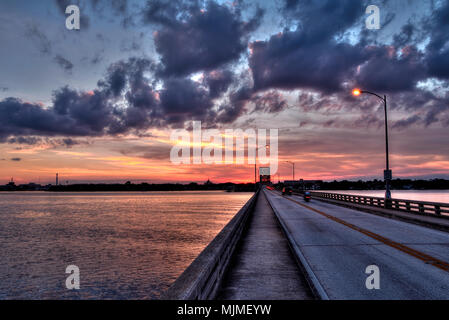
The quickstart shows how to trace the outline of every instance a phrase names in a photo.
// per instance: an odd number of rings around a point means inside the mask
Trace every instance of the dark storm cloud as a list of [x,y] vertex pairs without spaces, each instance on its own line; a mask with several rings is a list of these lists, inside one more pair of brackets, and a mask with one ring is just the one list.
[[[324,92],[337,92],[343,89],[341,84],[351,82],[371,90],[388,91],[406,91],[414,88],[418,81],[425,79],[428,75],[424,60],[424,55],[411,45],[399,49],[392,46],[365,46],[360,43],[352,45],[347,43],[335,41],[335,37],[346,30],[364,17],[364,8],[362,2],[347,1],[315,0],[316,1],[287,1],[286,5],[289,9],[289,15],[298,18],[300,22],[297,29],[293,31],[285,30],[281,33],[273,36],[267,41],[255,42],[251,44],[252,52],[250,59],[250,65],[253,75],[256,90],[271,88],[291,89],[306,88]],[[394,38],[395,43],[404,45],[413,41],[414,28],[408,23]]]
[[374,91],[389,92],[413,90],[416,86],[417,82],[426,78],[427,74],[423,59],[423,55],[417,51],[417,49],[411,46],[404,47],[401,51],[400,57],[398,57],[398,51],[393,47],[386,46],[382,47],[370,47],[365,50],[369,58],[360,69],[360,73],[356,77],[356,83],[363,88],[369,88]]
[[209,89],[209,93],[211,98],[216,98],[220,96],[227,91],[229,87],[234,81],[234,76],[232,72],[228,70],[214,70],[214,71],[206,73],[204,79],[204,83]]
[[153,68],[153,64],[151,60],[143,58],[131,58],[126,61],[121,61],[111,64],[108,68],[105,79],[103,79],[98,82],[98,86],[108,93],[109,93],[116,97],[121,95],[127,83],[134,87],[142,85],[148,81],[144,76],[144,72],[151,72]]
[[137,88],[144,83],[143,74],[150,66],[150,60],[133,58],[125,62],[120,62],[111,66],[103,80],[99,81],[99,88],[89,92],[80,92],[68,87],[64,87],[54,92],[52,106],[45,108],[38,104],[28,103],[15,98],[8,98],[0,101],[0,139],[4,140],[10,136],[99,136],[107,134],[115,134],[124,133],[133,128],[127,126],[132,108],[121,108],[116,105],[121,93],[127,88],[132,93],[137,92]]
[[74,66],[73,66],[72,62],[71,62],[62,56],[60,55],[56,55],[54,59],[57,64],[64,70],[67,72],[71,72]]
[[96,136],[106,133],[108,128],[114,123],[113,109],[108,105],[107,100],[102,97],[102,93],[98,92],[92,96],[65,87],[54,93],[53,106],[47,109],[42,108],[42,106],[37,104],[27,103],[14,98],[8,98],[0,101],[0,139],[3,140],[9,136],[52,136],[56,135],[77,136]]
[[252,88],[248,86],[243,86],[231,92],[229,96],[229,102],[221,106],[218,114],[216,120],[219,123],[231,123],[235,121],[247,111],[246,107],[251,100],[254,94],[254,92]]
[[[253,77],[255,92],[271,89],[308,89],[323,94],[318,100],[308,96],[309,101],[300,102],[300,106],[306,111],[319,110],[363,110],[374,104],[362,99],[349,99],[347,91],[354,86],[388,94],[396,106],[413,113],[407,118],[400,120],[394,125],[398,128],[403,128],[417,123],[427,126],[442,120],[448,113],[448,100],[417,88],[418,83],[433,77],[443,80],[449,79],[449,24],[447,23],[449,15],[449,1],[445,1],[423,24],[407,22],[392,37],[392,45],[378,45],[377,41],[368,41],[368,30],[363,30],[358,41],[352,44],[335,40],[341,34],[356,23],[364,23],[365,9],[363,2],[321,0],[299,1],[285,1],[284,14],[297,24],[296,28],[286,29],[264,41],[256,41],[250,44],[251,52],[249,63]],[[366,123],[376,126],[378,122],[373,116],[364,115]],[[417,49],[418,45],[427,38],[431,40],[424,51]],[[391,17],[384,22],[383,27],[392,21]]]
[[170,78],[165,81],[165,88],[160,92],[161,107],[166,119],[165,119],[168,124],[177,124],[181,125],[184,121],[192,119],[207,122],[214,116],[212,109],[213,103],[211,98],[207,89],[203,87],[198,83],[189,79],[177,78]]
[[[417,83],[430,77],[449,79],[447,16],[449,12],[449,1],[434,12],[424,27],[407,22],[392,38],[391,46],[370,42],[362,35],[350,43],[340,36],[351,27],[364,22],[365,6],[362,1],[306,0],[286,1],[282,18],[288,19],[290,27],[261,41],[251,42],[249,59],[240,59],[248,48],[248,39],[261,23],[262,11],[254,6],[255,14],[247,10],[243,15],[241,3],[221,4],[211,1],[204,2],[176,0],[171,1],[149,0],[143,10],[144,22],[156,25],[157,31],[153,34],[156,50],[162,60],[154,61],[144,58],[132,58],[112,64],[94,91],[84,92],[65,87],[55,91],[52,104],[47,107],[11,98],[0,101],[0,138],[38,136],[90,136],[117,135],[131,132],[138,135],[144,130],[153,127],[178,127],[190,120],[200,120],[207,126],[231,123],[250,112],[275,113],[285,110],[289,105],[278,90],[302,90],[297,107],[306,112],[352,111],[362,115],[348,126],[357,127],[364,125],[378,126],[377,104],[370,99],[348,97],[348,87],[356,84],[373,90],[388,93],[392,108],[406,112],[407,118],[397,120],[393,126],[400,128],[418,124],[428,126],[448,118],[448,99],[416,89]],[[99,12],[105,8],[125,17],[130,8],[126,1],[97,1],[82,3],[73,0],[73,4],[90,5]],[[52,56],[52,43],[36,25],[27,27],[27,36],[36,43],[41,52]],[[68,72],[74,65],[60,54],[53,59]],[[140,50],[139,41],[146,38],[138,37],[121,47],[127,50]],[[424,28],[428,31],[429,43],[424,50],[417,50]],[[320,123],[325,127],[333,127],[341,123],[338,119],[327,119]],[[60,10],[64,13],[69,1],[56,1]],[[189,76],[197,71],[202,73],[201,81],[194,81]]]
[[348,0],[341,1],[321,0],[314,1],[286,1],[285,14],[293,19],[297,25],[295,30],[285,30],[279,34],[273,35],[266,41],[257,41],[251,44],[252,52],[249,61],[254,80],[255,90],[263,90],[269,88],[291,89],[306,88],[329,92],[334,92],[341,89],[342,82],[355,73],[355,68],[367,58],[362,46],[339,43],[334,39],[336,35],[344,31],[364,15],[362,3]]
[[449,79],[449,40],[448,36],[449,32],[449,1],[445,1],[438,10],[434,11],[427,26],[427,30],[430,34],[431,39],[426,49],[427,53],[427,63],[430,75],[436,77],[443,79]]
[[250,57],[250,65],[254,80],[255,90],[261,90],[269,88],[287,89],[306,88],[329,92],[340,91],[342,82],[350,75],[355,73],[355,67],[365,59],[362,50],[358,47],[342,43],[319,43],[311,45],[302,45],[304,37],[301,31],[287,31],[282,34],[273,36],[267,42],[259,41],[251,44],[252,53]]
[[157,52],[161,55],[161,68],[160,73],[166,76],[183,76],[198,71],[214,69],[226,63],[236,60],[246,50],[249,34],[257,28],[264,13],[259,9],[249,21],[243,21],[239,9],[216,3],[212,1],[208,1],[203,9],[196,1],[148,1],[147,6],[144,12],[145,21],[160,24],[160,29],[155,33],[154,38]]
[[[0,140],[5,141],[9,138],[9,143],[36,144],[43,142],[37,138],[43,136],[65,136],[69,137],[115,135],[129,133],[140,134],[140,131],[153,127],[178,127],[183,126],[185,121],[194,120],[199,120],[210,126],[214,124],[217,116],[214,110],[214,101],[229,84],[232,75],[224,71],[217,71],[202,83],[186,78],[172,77],[163,79],[163,89],[155,90],[149,77],[154,70],[154,63],[150,60],[143,58],[132,58],[112,64],[108,69],[104,77],[98,82],[98,88],[92,91],[81,92],[67,86],[53,92],[53,103],[45,109],[39,104],[28,103],[15,98],[8,98],[0,101]],[[75,140],[61,141],[67,146],[75,145]]]

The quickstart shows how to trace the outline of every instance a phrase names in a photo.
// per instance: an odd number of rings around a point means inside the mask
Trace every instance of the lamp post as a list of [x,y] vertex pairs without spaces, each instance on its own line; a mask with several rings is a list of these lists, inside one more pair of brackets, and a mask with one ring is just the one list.
[[373,95],[377,97],[381,100],[382,100],[384,105],[385,119],[385,132],[386,160],[386,169],[384,172],[384,178],[386,187],[385,198],[387,199],[391,199],[390,182],[392,178],[392,171],[390,170],[389,163],[389,153],[388,132],[388,128],[387,105],[387,98],[385,94],[383,97],[375,93],[363,90],[358,89],[354,89],[352,93],[353,93],[354,96],[359,96],[364,93]]
[[260,147],[256,149],[255,156],[254,171],[254,175],[255,187],[256,189],[257,179],[257,155],[259,150],[263,148],[269,149],[269,145],[265,145],[265,146]]
[[292,165],[292,178],[294,182],[295,179],[295,163],[291,161],[286,161],[284,162],[288,163]]

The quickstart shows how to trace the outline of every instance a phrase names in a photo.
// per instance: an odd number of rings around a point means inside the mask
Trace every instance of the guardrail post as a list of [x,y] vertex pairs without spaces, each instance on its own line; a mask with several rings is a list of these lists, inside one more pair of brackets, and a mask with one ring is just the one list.
[[437,215],[441,215],[441,209],[439,205],[435,205],[435,214]]
[[419,213],[425,214],[423,213],[425,213],[424,209],[424,205],[421,203],[419,203]]
[[386,199],[385,197],[384,202],[384,207],[387,208],[391,208],[391,203],[392,203],[391,199]]
[[406,202],[406,209],[407,211],[411,211],[411,207],[410,202]]

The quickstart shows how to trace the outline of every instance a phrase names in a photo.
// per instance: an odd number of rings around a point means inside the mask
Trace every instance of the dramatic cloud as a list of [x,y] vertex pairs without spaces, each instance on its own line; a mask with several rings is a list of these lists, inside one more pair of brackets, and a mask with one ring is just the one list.
[[[279,13],[289,27],[276,34],[268,34],[266,38],[247,43],[263,20],[263,11],[254,5],[251,10],[240,2],[223,4],[212,1],[152,0],[140,9],[147,28],[149,23],[158,30],[152,33],[157,56],[152,58],[134,57],[111,64],[103,77],[91,91],[80,91],[67,86],[54,91],[52,104],[45,107],[38,103],[26,102],[16,98],[6,98],[0,102],[0,139],[51,136],[65,136],[69,137],[115,135],[130,133],[142,135],[147,129],[179,127],[191,120],[199,120],[209,127],[232,123],[250,113],[282,113],[290,105],[305,112],[323,111],[322,122],[304,118],[301,126],[321,124],[324,128],[343,126],[355,128],[381,126],[376,103],[365,97],[354,99],[347,94],[354,85],[388,94],[391,108],[402,112],[402,118],[394,120],[393,127],[401,130],[412,125],[430,126],[435,123],[449,121],[447,93],[433,93],[422,83],[431,78],[447,82],[449,75],[446,69],[448,59],[447,20],[449,1],[443,3],[418,25],[407,22],[391,35],[391,43],[382,45],[366,36],[366,31],[348,36],[347,32],[357,24],[364,24],[365,8],[364,2],[323,0],[287,0]],[[124,17],[131,12],[132,7],[125,1],[92,0],[88,2],[95,12],[105,10]],[[27,36],[34,42],[42,53],[52,55],[52,42],[35,24],[27,25]],[[140,32],[140,36],[120,46],[125,51],[139,50],[146,33]],[[72,62],[58,53],[53,60],[68,73],[74,68]],[[350,125],[331,113],[339,111],[355,113]],[[299,91],[298,101],[289,101],[282,93]],[[68,1],[55,1],[62,14]],[[394,17],[390,15],[384,24],[391,23]],[[101,42],[104,36],[97,34],[96,38]],[[249,46],[250,55],[244,55]]]
[[[0,140],[5,141],[8,137],[12,137],[7,141],[14,143],[34,144],[39,142],[38,136],[96,136],[124,134],[131,132],[138,135],[150,128],[159,127],[182,127],[187,120],[200,120],[206,124],[214,125],[217,115],[214,109],[214,100],[226,90],[232,79],[232,74],[226,71],[214,71],[207,75],[202,83],[186,78],[173,77],[164,79],[162,89],[156,90],[147,76],[152,74],[154,67],[153,61],[143,58],[132,58],[114,63],[108,68],[104,78],[98,81],[98,88],[91,91],[78,91],[67,86],[55,91],[53,97],[52,105],[46,108],[39,104],[29,103],[16,98],[6,98],[0,102]],[[70,140],[65,145],[70,146]]]
[[427,53],[427,63],[430,75],[438,78],[449,79],[449,40],[448,36],[449,32],[449,25],[448,21],[449,17],[449,1],[445,1],[439,9],[433,12],[429,24],[430,41],[426,49]]
[[293,18],[297,25],[295,30],[285,30],[279,34],[273,35],[266,41],[256,41],[251,44],[251,54],[249,62],[253,76],[255,89],[260,90],[271,88],[288,89],[305,88],[328,92],[334,92],[341,89],[342,83],[355,74],[356,67],[366,60],[366,54],[361,46],[344,43],[336,41],[335,36],[344,31],[362,17],[363,9],[361,2],[347,1],[332,1],[287,1],[285,10],[289,16]]
[[216,70],[209,72],[205,75],[204,79],[204,83],[209,89],[209,93],[211,98],[216,98],[220,96],[227,91],[229,87],[234,81],[234,76],[232,72],[228,70]]
[[423,63],[423,56],[413,47],[408,46],[402,49],[400,53],[400,57],[398,57],[399,54],[394,47],[384,47],[370,48],[366,49],[369,59],[360,67],[360,71],[356,77],[356,83],[362,87],[375,91],[387,92],[404,91],[413,90],[418,82],[426,77],[426,69]]
[[224,104],[220,107],[219,112],[217,118],[217,122],[222,123],[231,123],[238,119],[242,115],[247,111],[246,107],[251,100],[254,93],[252,88],[247,86],[243,86],[231,92],[229,96],[228,103]]
[[157,51],[161,56],[161,68],[160,73],[167,76],[183,76],[197,71],[214,69],[226,63],[236,60],[246,49],[250,32],[257,28],[263,13],[259,9],[255,16],[248,21],[243,21],[239,9],[230,7],[226,5],[221,5],[209,0],[204,8],[194,1],[185,3],[181,1],[157,1],[148,1],[147,6],[144,12],[145,21],[161,25],[160,29],[153,35]]
[[287,31],[282,34],[273,36],[267,41],[259,41],[251,44],[252,53],[250,57],[250,64],[254,80],[255,90],[263,90],[268,88],[289,89],[305,88],[328,92],[340,91],[342,82],[355,73],[357,65],[364,61],[363,51],[359,48],[348,44],[326,43],[306,44],[303,31]]

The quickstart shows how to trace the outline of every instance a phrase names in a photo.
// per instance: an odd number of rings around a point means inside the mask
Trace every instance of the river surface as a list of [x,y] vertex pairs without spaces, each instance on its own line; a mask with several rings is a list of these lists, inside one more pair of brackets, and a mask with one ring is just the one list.
[[[51,193],[47,192],[0,192],[0,299],[156,299],[187,267],[246,202],[253,193],[229,193],[218,191],[178,192]],[[68,276],[65,272],[68,265],[76,265],[80,271],[80,290],[67,290],[65,283]]]
[[[449,190],[391,190],[392,198],[398,199],[411,200],[423,201],[445,203],[449,203]],[[364,190],[332,191],[328,191],[320,190],[318,191],[325,192],[356,195],[360,195],[376,197],[385,197],[385,191],[381,190]]]

